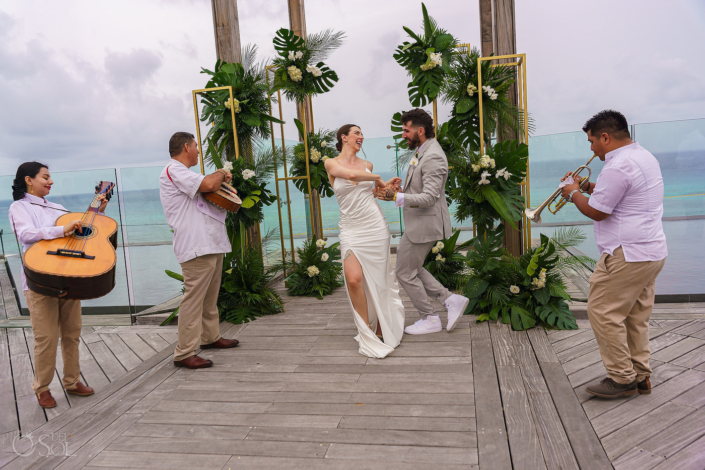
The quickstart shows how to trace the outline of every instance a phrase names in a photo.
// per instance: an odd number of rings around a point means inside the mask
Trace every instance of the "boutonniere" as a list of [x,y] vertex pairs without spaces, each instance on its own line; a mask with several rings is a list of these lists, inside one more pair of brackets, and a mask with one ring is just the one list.
[[410,165],[414,167],[416,167],[418,163],[418,159],[415,157],[410,161]]

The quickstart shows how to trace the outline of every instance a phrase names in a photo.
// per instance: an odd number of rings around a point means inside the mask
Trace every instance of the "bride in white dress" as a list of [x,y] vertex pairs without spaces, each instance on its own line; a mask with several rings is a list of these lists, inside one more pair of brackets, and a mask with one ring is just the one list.
[[355,338],[358,342],[360,354],[376,358],[384,358],[398,346],[402,338],[405,318],[403,305],[399,293],[399,286],[390,259],[390,231],[383,213],[376,200],[377,192],[389,185],[398,186],[401,180],[397,177],[385,183],[380,176],[372,173],[372,163],[357,157],[364,138],[359,126],[350,124],[340,128],[337,133],[337,149],[341,152],[339,156],[324,163],[340,207],[340,240],[345,282],[348,292],[354,319],[359,333]]

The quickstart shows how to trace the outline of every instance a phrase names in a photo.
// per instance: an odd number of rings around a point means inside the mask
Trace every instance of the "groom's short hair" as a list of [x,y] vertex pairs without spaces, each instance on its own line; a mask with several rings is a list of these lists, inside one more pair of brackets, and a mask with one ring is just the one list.
[[423,127],[425,130],[425,134],[426,138],[431,138],[435,137],[435,133],[433,119],[426,111],[420,108],[417,108],[403,113],[400,120],[402,125],[411,122],[412,127]]

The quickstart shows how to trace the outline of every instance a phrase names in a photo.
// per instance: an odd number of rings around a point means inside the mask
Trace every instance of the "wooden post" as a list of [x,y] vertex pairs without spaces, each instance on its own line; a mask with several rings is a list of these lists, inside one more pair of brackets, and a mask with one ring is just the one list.
[[[217,58],[229,63],[240,63],[242,59],[241,54],[241,44],[237,0],[211,0],[215,38],[215,45]],[[259,223],[247,229],[247,240],[249,245],[260,244],[260,230]],[[251,161],[252,155],[241,153],[241,157]]]
[[[479,0],[480,16],[481,51],[484,58],[492,53],[496,55],[516,54],[515,0]],[[505,226],[505,234],[504,245],[511,254],[519,256],[523,253],[522,240],[522,221],[518,220],[517,224],[519,231],[509,226]],[[517,106],[516,82],[507,92],[508,98],[513,105]],[[498,131],[497,140],[516,139],[515,135],[503,135]]]
[[[306,30],[305,11],[304,0],[287,0],[289,13],[290,27],[294,34],[305,39],[307,35]],[[312,227],[313,236],[317,239],[323,238],[320,204],[320,196],[316,190],[312,188],[312,199],[314,208],[314,227]],[[309,132],[315,132],[311,101],[310,97],[306,97],[303,106],[297,106],[297,117],[302,123],[306,118],[306,127]]]

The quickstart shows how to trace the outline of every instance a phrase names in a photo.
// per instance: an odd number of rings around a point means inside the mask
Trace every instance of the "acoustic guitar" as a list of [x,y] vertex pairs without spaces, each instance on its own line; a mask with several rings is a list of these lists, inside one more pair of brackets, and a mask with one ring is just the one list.
[[227,183],[223,182],[220,188],[215,191],[201,193],[207,201],[230,212],[235,213],[238,211],[241,206],[242,202],[238,196],[235,189]]
[[63,226],[73,220],[81,219],[81,227],[68,236],[51,240],[41,240],[32,245],[23,255],[23,263],[27,284],[32,291],[51,297],[82,300],[98,298],[108,294],[115,285],[117,235],[118,223],[111,218],[97,213],[101,202],[97,196],[103,193],[108,201],[113,192],[115,184],[111,182],[100,182],[96,187],[96,195],[85,213],[68,213],[61,216],[55,222],[55,226]]

